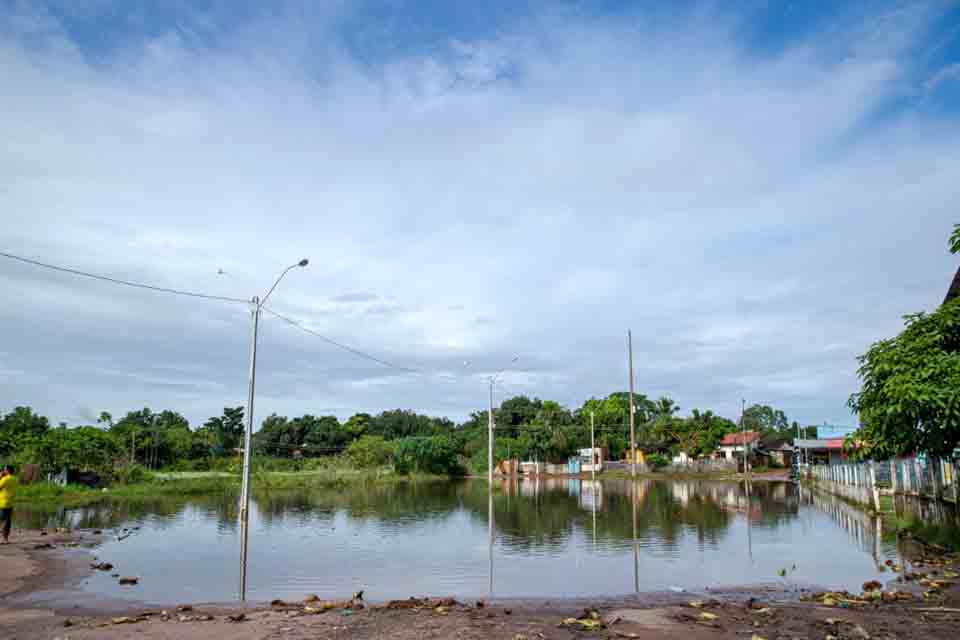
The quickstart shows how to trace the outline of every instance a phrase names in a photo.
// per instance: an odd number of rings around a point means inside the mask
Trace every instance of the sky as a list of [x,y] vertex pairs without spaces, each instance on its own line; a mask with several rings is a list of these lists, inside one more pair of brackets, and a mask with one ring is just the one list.
[[[504,369],[496,399],[522,393],[571,406],[627,388],[626,330],[632,330],[637,391],[736,418],[742,401],[773,405],[804,424],[856,424],[845,402],[858,389],[857,358],[875,341],[897,334],[904,314],[936,309],[958,264],[946,247],[960,194],[960,5],[954,2],[506,2],[463,3],[417,0],[298,2],[0,1],[0,252],[152,285],[244,299],[264,294],[284,268],[306,256],[311,265],[288,273],[267,304],[312,334],[265,314],[260,325],[255,415],[349,414],[403,408],[459,420],[487,405],[487,376]],[[142,407],[178,409],[195,425],[247,400],[250,305],[164,294],[86,279],[0,258],[0,411],[28,404],[57,422],[90,423],[103,409],[117,415]],[[317,336],[344,344],[391,365],[358,356]]]

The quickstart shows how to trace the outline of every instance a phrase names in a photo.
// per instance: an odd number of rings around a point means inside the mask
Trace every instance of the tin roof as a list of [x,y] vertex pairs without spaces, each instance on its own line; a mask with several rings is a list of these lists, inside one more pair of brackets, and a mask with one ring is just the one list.
[[755,431],[741,432],[725,434],[721,442],[721,446],[742,446],[745,442],[748,444],[759,441],[762,433]]
[[815,450],[815,449],[826,450],[843,450],[844,438],[841,437],[837,438],[813,439],[796,439],[795,446],[800,449]]

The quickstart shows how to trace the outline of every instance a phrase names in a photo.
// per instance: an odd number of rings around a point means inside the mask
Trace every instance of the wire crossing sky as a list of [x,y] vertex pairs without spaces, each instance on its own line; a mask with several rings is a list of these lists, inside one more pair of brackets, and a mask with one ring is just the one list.
[[[238,304],[183,304],[140,285],[232,303],[263,294],[283,267],[308,256],[311,267],[285,279],[269,301],[277,322],[264,322],[258,372],[258,414],[350,414],[402,408],[459,419],[487,404],[483,378],[523,355],[497,393],[530,393],[571,406],[626,388],[625,330],[633,330],[637,391],[736,418],[741,398],[778,407],[802,424],[854,424],[845,400],[857,389],[856,360],[874,341],[897,334],[904,314],[936,308],[957,266],[946,245],[960,192],[960,7],[954,2],[779,3],[491,2],[484,3],[235,1],[193,3],[0,1],[0,137],[0,247],[0,279],[8,301],[0,312],[0,411],[22,403],[70,423],[92,422],[100,411],[176,408],[195,424],[245,401],[250,309]],[[69,269],[64,274],[10,256]]]

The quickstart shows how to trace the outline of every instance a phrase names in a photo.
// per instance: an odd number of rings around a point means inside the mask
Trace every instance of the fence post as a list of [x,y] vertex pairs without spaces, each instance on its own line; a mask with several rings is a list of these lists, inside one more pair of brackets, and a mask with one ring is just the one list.
[[880,494],[876,479],[876,463],[871,462],[869,468],[870,475],[869,478],[870,485],[872,492],[873,501],[876,512],[880,513]]
[[892,457],[889,463],[890,467],[891,485],[893,494],[895,495],[897,491],[897,472],[896,459]]

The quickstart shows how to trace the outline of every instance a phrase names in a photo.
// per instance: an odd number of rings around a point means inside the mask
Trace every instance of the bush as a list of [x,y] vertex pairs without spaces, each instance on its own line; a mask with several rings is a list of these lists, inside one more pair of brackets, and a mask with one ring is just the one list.
[[446,436],[434,436],[430,437],[409,437],[398,440],[394,464],[397,473],[406,474],[414,472],[443,475],[458,476],[463,475],[464,470],[459,461],[459,454],[453,443],[452,439]]
[[153,479],[153,475],[144,467],[135,463],[134,465],[128,465],[118,466],[114,471],[114,479],[121,484],[135,484],[149,481]]
[[653,453],[645,457],[649,467],[654,470],[668,466],[670,462],[666,457],[658,453]]
[[346,451],[347,458],[358,468],[373,468],[385,466],[391,463],[396,453],[397,447],[393,442],[389,442],[380,436],[369,436],[365,435],[351,444]]

